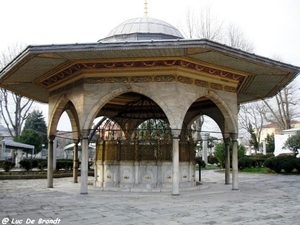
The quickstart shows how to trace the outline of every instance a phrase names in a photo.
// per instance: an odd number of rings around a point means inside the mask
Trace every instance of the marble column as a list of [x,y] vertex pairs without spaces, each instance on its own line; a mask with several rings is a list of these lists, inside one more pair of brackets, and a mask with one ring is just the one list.
[[57,143],[58,145],[57,140],[57,138],[55,137],[53,141],[53,171],[56,171],[56,162],[57,148]]
[[178,133],[180,132],[174,132],[173,139],[173,152],[172,156],[173,168],[172,183],[173,181],[172,188],[172,195],[175,196],[179,196],[179,185],[180,187],[179,178],[179,135]]
[[226,138],[225,141],[225,184],[230,184],[230,138]]
[[87,183],[88,185],[88,139],[89,131],[87,130],[83,130],[82,133],[81,145],[82,149],[81,164],[81,184],[80,193],[83,194],[87,194],[88,192]]
[[48,151],[47,168],[47,187],[49,188],[53,188],[53,145],[55,137],[54,135],[50,135],[49,139],[48,140]]
[[210,134],[209,133],[205,133],[203,137],[202,150],[202,159],[205,163],[206,165],[208,162],[208,154],[207,156],[208,148],[208,138]]
[[238,183],[238,149],[237,134],[231,134],[232,144],[232,190],[239,190]]
[[74,183],[78,183],[78,145],[79,141],[75,139],[73,140],[74,142],[73,157],[73,181]]

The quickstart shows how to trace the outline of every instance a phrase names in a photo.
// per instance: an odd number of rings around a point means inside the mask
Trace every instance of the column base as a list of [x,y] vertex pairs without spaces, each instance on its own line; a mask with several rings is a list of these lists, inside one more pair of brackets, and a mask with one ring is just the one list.
[[180,194],[172,194],[172,196],[180,196]]
[[47,186],[47,188],[53,188],[53,186]]

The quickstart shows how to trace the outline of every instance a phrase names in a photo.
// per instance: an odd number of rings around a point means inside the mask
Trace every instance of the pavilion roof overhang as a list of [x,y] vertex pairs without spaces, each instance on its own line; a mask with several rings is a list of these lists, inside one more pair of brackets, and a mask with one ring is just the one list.
[[110,71],[118,69],[125,69],[130,70],[130,65],[134,70],[141,69],[147,69],[148,65],[164,68],[171,66],[187,71],[195,76],[200,73],[206,75],[212,79],[216,79],[229,81],[234,84],[238,99],[238,103],[251,101],[274,96],[279,91],[288,84],[298,75],[300,68],[236,49],[214,42],[205,39],[193,40],[180,39],[176,40],[146,41],[124,42],[106,42],[78,44],[53,45],[29,46],[0,72],[0,86],[16,93],[41,102],[48,103],[50,92],[60,85],[65,85],[83,78],[82,74],[94,70],[105,70]]

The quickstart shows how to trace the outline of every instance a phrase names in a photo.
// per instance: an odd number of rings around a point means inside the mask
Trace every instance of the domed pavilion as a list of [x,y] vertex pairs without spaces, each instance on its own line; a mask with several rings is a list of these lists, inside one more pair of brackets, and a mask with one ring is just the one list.
[[[53,187],[53,141],[56,135],[58,121],[63,112],[67,113],[71,122],[74,144],[74,182],[77,182],[78,156],[78,143],[82,147],[80,193],[88,193],[88,147],[91,140],[96,140],[95,175],[95,185],[107,190],[112,189],[160,190],[169,188],[173,195],[179,195],[181,188],[195,187],[195,150],[197,130],[193,130],[191,125],[201,115],[207,115],[217,123],[227,144],[225,151],[227,156],[224,184],[232,183],[232,190],[238,190],[238,160],[237,156],[238,112],[239,104],[273,96],[294,79],[299,71],[297,67],[253,54],[205,39],[184,39],[181,33],[173,26],[163,21],[145,16],[128,20],[115,27],[106,37],[94,43],[29,46],[0,72],[0,87],[49,105],[48,126],[48,187]],[[228,141],[233,141],[232,158],[232,177],[230,171],[230,158]],[[97,117],[99,122],[92,124]]]

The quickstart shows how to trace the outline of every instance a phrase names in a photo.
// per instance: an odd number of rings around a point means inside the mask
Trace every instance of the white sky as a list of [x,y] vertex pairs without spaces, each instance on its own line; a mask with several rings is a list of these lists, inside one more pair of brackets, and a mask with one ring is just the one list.
[[[116,26],[126,20],[136,17],[142,17],[144,14],[144,0],[86,0],[84,1],[76,0],[0,0],[0,19],[1,23],[0,40],[0,52],[17,43],[26,45],[49,44],[80,43],[95,42],[101,38],[105,37],[107,33]],[[271,58],[278,57],[285,62],[300,67],[300,0],[294,0],[184,0],[148,0],[148,16],[166,21],[179,29],[184,24],[187,9],[191,9],[200,12],[201,7],[205,5],[210,5],[213,13],[217,16],[220,21],[237,25],[244,33],[247,38],[252,42],[255,48],[255,54]],[[65,130],[66,126],[62,125],[57,129]]]

